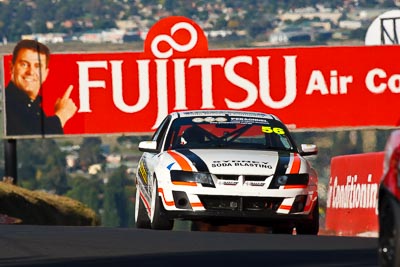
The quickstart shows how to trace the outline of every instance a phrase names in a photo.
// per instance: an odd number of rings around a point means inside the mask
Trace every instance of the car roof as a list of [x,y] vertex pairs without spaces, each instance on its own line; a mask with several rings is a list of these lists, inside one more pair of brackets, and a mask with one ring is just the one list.
[[210,116],[227,116],[246,117],[261,118],[268,119],[272,119],[280,121],[280,120],[276,115],[259,112],[250,111],[228,110],[190,110],[186,111],[180,111],[172,112],[171,115],[173,118],[184,117]]

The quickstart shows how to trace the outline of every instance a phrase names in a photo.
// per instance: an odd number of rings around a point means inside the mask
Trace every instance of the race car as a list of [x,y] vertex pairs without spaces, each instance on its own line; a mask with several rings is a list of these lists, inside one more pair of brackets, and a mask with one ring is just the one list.
[[318,175],[306,157],[317,154],[317,147],[312,144],[304,144],[298,147],[284,123],[275,115],[256,112],[229,110],[194,110],[170,113],[162,122],[150,140],[140,142],[138,147],[143,153],[139,161],[135,180],[136,188],[135,223],[137,228],[172,230],[175,220],[195,220],[212,224],[228,224],[243,223],[270,227],[272,233],[294,234],[304,234],[317,235],[319,230]]
[[400,266],[400,130],[394,130],[390,135],[385,146],[384,169],[379,189],[378,200],[379,243],[379,254],[380,266]]

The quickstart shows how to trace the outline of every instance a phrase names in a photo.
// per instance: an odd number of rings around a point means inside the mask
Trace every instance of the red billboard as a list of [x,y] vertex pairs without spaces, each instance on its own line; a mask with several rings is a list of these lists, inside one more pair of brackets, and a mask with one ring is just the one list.
[[[400,98],[400,70],[396,64],[400,59],[400,47],[396,46],[259,48],[249,49],[209,50],[206,35],[195,22],[184,17],[168,17],[155,24],[146,37],[143,51],[99,53],[65,53],[51,54],[47,75],[39,75],[43,83],[39,93],[43,110],[41,118],[53,116],[59,102],[69,105],[71,115],[62,121],[62,133],[45,131],[50,123],[42,125],[39,135],[124,134],[142,134],[152,132],[169,112],[177,110],[202,109],[234,109],[263,112],[276,114],[285,123],[296,129],[307,130],[337,128],[396,127],[400,122],[400,114],[396,108]],[[14,65],[11,54],[3,56],[5,99],[7,103],[7,86],[14,75],[9,71]],[[23,137],[31,134],[7,131],[5,126],[5,137]],[[19,123],[14,117],[5,117],[6,125]],[[3,106],[6,114],[8,108],[11,104]],[[67,92],[71,84],[72,90]]]

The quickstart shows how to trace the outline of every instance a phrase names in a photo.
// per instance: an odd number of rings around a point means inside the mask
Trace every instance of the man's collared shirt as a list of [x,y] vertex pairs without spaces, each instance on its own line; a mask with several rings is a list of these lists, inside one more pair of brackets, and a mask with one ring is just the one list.
[[46,116],[41,106],[41,97],[39,96],[34,100],[30,99],[26,93],[21,90],[11,81],[5,89],[6,115],[6,136],[19,135],[32,135],[55,134],[63,134],[63,131],[60,119],[56,116]]

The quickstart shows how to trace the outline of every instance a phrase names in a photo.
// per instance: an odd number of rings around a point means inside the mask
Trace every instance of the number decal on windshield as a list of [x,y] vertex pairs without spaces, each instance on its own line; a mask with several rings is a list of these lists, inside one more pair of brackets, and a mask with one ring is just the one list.
[[285,133],[284,129],[277,127],[266,126],[262,126],[262,132],[267,133],[275,133],[280,135],[284,135]]

